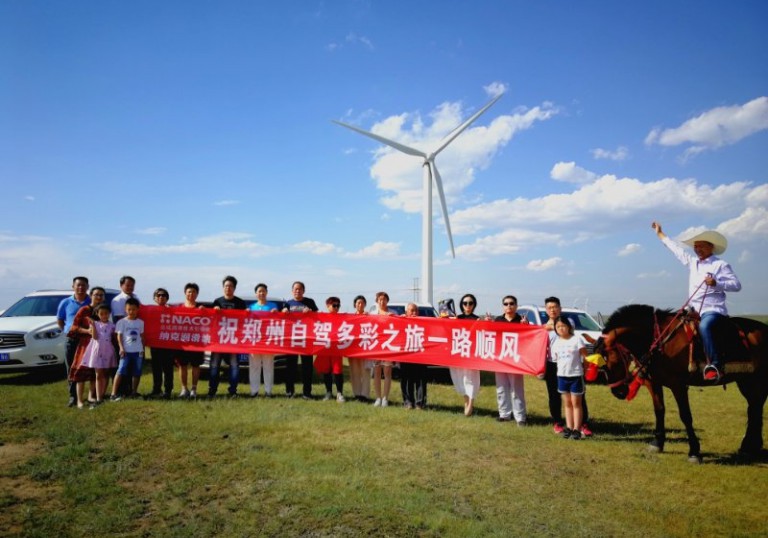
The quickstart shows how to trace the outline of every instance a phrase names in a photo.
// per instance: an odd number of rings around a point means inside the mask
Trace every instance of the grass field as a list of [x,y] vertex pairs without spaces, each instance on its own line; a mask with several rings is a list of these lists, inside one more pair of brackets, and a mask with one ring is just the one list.
[[[687,446],[672,396],[668,394],[669,440],[664,455],[647,453],[653,414],[647,393],[630,403],[614,400],[605,386],[588,388],[595,438],[571,442],[555,436],[547,420],[544,382],[526,378],[529,427],[495,422],[495,389],[490,375],[482,389],[476,416],[464,418],[460,399],[449,385],[429,385],[429,411],[406,411],[398,406],[382,409],[354,402],[310,401],[283,398],[169,402],[133,400],[106,404],[92,411],[67,409],[65,380],[6,374],[0,377],[0,535],[43,536],[420,536],[765,536],[768,511],[768,462],[742,462],[733,456],[743,435],[745,404],[735,387],[691,389],[692,406],[705,460],[701,466],[686,462]],[[393,387],[393,400],[399,402],[399,391]]]

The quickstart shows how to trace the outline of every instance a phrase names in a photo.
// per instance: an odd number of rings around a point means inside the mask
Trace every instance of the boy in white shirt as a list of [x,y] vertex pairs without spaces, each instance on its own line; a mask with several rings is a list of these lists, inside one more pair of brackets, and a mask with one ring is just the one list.
[[111,400],[116,401],[120,400],[118,392],[121,381],[126,374],[133,371],[131,396],[139,396],[137,391],[142,371],[144,352],[144,344],[143,340],[144,330],[144,323],[138,316],[140,305],[138,300],[131,297],[126,300],[125,307],[126,316],[117,322],[116,329],[120,357],[117,372],[113,384]]

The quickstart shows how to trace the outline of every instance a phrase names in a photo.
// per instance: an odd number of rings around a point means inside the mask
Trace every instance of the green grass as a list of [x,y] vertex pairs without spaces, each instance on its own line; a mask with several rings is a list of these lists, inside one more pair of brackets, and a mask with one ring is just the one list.
[[756,536],[765,534],[768,464],[765,460],[745,464],[733,457],[743,434],[745,403],[735,388],[690,389],[693,411],[704,454],[703,466],[686,462],[687,446],[672,395],[667,395],[669,439],[664,455],[647,453],[653,414],[647,393],[630,403],[614,400],[604,386],[588,388],[596,438],[575,442],[555,437],[547,420],[544,382],[526,378],[530,426],[523,429],[495,421],[495,391],[492,383],[483,385],[476,417],[461,416],[461,401],[450,386],[429,385],[431,409],[425,412],[375,408],[354,402],[248,399],[187,402],[127,401],[107,404],[93,411],[66,409],[64,380],[35,381],[26,375],[0,375],[0,535],[49,536],[453,536],[567,535],[576,536],[680,536],[703,535]]

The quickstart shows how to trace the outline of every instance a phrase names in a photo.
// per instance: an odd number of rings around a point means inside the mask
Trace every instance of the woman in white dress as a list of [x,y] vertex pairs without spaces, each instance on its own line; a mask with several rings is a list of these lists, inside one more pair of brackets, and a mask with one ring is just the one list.
[[[454,387],[458,394],[464,397],[464,416],[472,416],[474,409],[474,402],[480,390],[480,371],[463,368],[450,368],[450,372]],[[476,320],[481,319],[474,312],[477,305],[477,301],[474,295],[468,293],[463,296],[460,301],[461,314],[457,315],[457,319]]]
[[[371,361],[363,359],[348,358],[350,375],[349,375],[354,397],[357,401],[368,402],[370,393],[371,365]],[[359,295],[354,298],[354,315],[367,315],[366,309],[367,301],[363,295]]]

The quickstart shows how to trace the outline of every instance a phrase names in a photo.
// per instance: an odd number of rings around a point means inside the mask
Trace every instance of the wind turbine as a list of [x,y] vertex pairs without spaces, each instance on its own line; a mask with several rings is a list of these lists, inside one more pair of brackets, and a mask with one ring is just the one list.
[[500,94],[445,137],[435,151],[427,153],[345,123],[335,120],[331,120],[335,123],[378,141],[403,153],[423,159],[423,195],[422,230],[422,283],[420,302],[433,305],[433,237],[432,214],[432,188],[433,178],[438,191],[441,207],[453,258],[455,258],[455,251],[447,208],[441,177],[435,163],[436,156],[444,149],[480,116],[504,95]]

